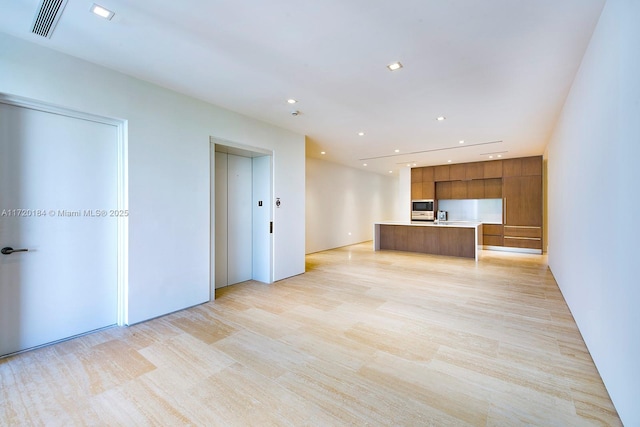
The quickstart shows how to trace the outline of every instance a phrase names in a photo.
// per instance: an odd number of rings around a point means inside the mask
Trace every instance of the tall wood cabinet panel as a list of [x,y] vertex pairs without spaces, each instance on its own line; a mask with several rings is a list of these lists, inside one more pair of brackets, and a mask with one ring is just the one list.
[[516,226],[542,226],[542,176],[520,176],[518,177],[507,177],[503,178],[503,194],[504,224]]

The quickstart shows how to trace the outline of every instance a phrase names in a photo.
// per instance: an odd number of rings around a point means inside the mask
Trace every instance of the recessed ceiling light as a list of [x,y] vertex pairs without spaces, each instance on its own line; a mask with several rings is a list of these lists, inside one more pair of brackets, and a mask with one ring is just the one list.
[[401,151],[399,149],[395,149],[395,152],[398,153]]
[[297,100],[290,98],[292,99],[288,99],[287,101],[289,104],[293,104],[297,103]]
[[418,164],[414,163],[413,162],[413,166],[416,166]]
[[493,155],[490,155],[489,158],[492,159],[493,159]]
[[410,167],[412,165],[409,163],[407,163],[407,167]]
[[444,121],[446,118],[447,117],[441,116],[440,116],[435,119],[438,121]]
[[389,173],[393,173],[394,172],[390,170]]
[[459,143],[460,144],[464,144],[465,141],[464,140],[460,140]]
[[500,158],[503,156],[500,154],[496,156],[499,158]]
[[450,163],[453,161],[451,160],[446,161],[449,163]]
[[320,151],[322,152],[319,154],[324,155],[327,153],[325,151]]
[[365,133],[361,131],[362,132],[358,132],[359,137],[360,136],[364,136],[365,134]]
[[93,13],[99,16],[108,20],[111,20],[115,14],[115,13],[101,6],[94,3],[89,10]]
[[387,65],[387,68],[391,71],[395,71],[400,69],[403,68],[403,65],[398,61]]
[[365,163],[362,165],[366,167],[367,165],[367,163]]

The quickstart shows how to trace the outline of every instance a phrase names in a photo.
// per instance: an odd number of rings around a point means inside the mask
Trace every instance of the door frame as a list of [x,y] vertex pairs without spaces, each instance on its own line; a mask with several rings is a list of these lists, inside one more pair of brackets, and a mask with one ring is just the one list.
[[[0,92],[0,103],[68,117],[76,119],[85,120],[117,127],[117,205],[114,209],[128,211],[129,207],[128,200],[128,120],[97,115],[76,110],[23,97],[7,94]],[[117,322],[118,326],[128,325],[128,216],[117,216]]]
[[[270,193],[268,203],[270,216],[272,223],[275,215],[274,202],[274,151],[268,149],[252,146],[213,136],[209,136],[209,143],[210,171],[209,181],[210,187],[210,281],[210,301],[215,300],[215,219],[215,145],[227,146],[230,150],[228,154],[247,153],[270,157]],[[274,262],[274,234],[270,233],[269,256],[269,284],[274,282],[275,263]]]

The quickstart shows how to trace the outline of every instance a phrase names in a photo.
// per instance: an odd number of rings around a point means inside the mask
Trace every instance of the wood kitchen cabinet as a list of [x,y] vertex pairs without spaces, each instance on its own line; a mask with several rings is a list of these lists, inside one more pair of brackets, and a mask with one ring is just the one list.
[[450,179],[450,166],[448,165],[438,165],[440,166],[435,166],[434,171],[434,181],[438,182],[441,181],[449,181]]
[[522,176],[542,176],[542,157],[540,156],[531,157],[510,159],[503,160],[503,177]]
[[531,249],[542,249],[542,177],[538,175],[527,176],[505,177],[503,181],[504,238],[503,236],[504,246]]
[[483,176],[485,179],[492,178],[502,178],[503,174],[503,165],[502,160],[495,160],[483,162],[484,172]]
[[488,246],[503,246],[503,225],[499,224],[483,224],[483,245]]
[[465,199],[469,198],[467,194],[467,181],[451,181],[451,199]]
[[485,198],[485,179],[473,179],[475,180],[466,181],[467,187],[467,198],[472,199],[481,199]]
[[498,178],[493,178],[491,179],[486,179],[482,180],[484,185],[484,198],[495,199],[502,198],[502,179]]
[[451,166],[450,164],[449,175],[449,180],[454,181],[461,180],[465,180],[466,178],[466,164],[452,164]]
[[476,162],[472,163],[467,163],[465,169],[465,180],[476,180],[484,178],[484,174],[485,162]]
[[435,199],[435,182],[431,181],[427,181],[429,182],[423,182],[422,185],[422,193],[421,199]]
[[411,197],[413,200],[428,199],[435,199],[434,167],[423,167],[421,168],[411,168]]
[[450,181],[443,181],[439,182],[436,182],[435,186],[436,190],[436,198],[439,199],[451,199],[452,197],[452,190],[451,192],[452,182]]
[[507,177],[503,178],[503,196],[504,224],[516,226],[542,226],[542,176],[521,176],[519,177]]

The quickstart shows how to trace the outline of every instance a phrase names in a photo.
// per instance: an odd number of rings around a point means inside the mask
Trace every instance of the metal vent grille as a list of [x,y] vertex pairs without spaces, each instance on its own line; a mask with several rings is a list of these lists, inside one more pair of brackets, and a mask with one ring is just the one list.
[[45,37],[50,38],[55,27],[66,5],[67,0],[40,0],[39,9],[37,14],[35,17],[32,28],[32,33]]

